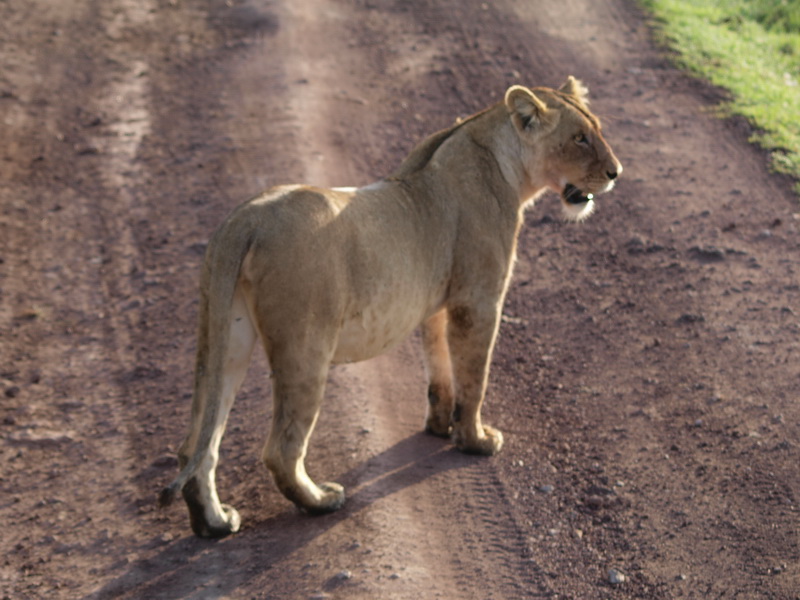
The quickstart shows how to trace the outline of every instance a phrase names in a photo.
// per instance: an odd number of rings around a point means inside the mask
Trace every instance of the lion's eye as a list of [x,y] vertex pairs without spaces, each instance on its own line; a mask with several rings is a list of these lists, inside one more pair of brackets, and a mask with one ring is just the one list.
[[575,143],[576,143],[580,145],[588,145],[589,141],[587,137],[584,133],[577,134],[574,138]]

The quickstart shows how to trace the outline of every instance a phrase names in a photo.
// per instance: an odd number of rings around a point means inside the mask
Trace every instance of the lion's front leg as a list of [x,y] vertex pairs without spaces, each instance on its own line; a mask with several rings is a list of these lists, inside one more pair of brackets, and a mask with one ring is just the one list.
[[424,322],[422,330],[422,339],[429,379],[428,394],[428,402],[425,429],[428,433],[443,437],[449,437],[451,433],[451,424],[454,401],[453,375],[447,336],[447,309],[442,309]]
[[493,455],[501,450],[503,443],[502,432],[482,424],[480,413],[487,385],[489,365],[496,335],[499,318],[493,306],[484,311],[463,305],[450,308],[448,335],[455,386],[455,403],[453,411],[453,439],[457,447],[464,452],[485,455]]

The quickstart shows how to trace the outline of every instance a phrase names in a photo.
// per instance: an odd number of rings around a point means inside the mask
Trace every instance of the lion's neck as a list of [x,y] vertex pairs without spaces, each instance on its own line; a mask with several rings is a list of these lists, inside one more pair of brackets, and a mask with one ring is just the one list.
[[455,192],[466,202],[484,202],[491,199],[507,214],[508,218],[517,221],[521,218],[522,209],[543,190],[544,186],[535,183],[523,165],[519,137],[516,132],[504,104],[500,103],[430,136],[417,145],[403,163],[387,180],[409,184],[412,188],[418,185],[428,188],[434,179],[438,180],[437,184],[445,185]]
[[520,210],[544,191],[545,185],[540,182],[536,181],[537,177],[526,170],[521,156],[524,150],[521,146],[519,138],[504,106],[499,104],[491,113],[487,113],[484,118],[489,126],[474,127],[467,130],[477,145],[486,149],[492,156],[505,182],[511,191],[515,200],[515,209]]

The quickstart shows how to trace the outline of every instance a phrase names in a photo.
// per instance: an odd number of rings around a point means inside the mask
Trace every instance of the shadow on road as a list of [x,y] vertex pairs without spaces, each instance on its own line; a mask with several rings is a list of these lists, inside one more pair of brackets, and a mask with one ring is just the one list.
[[184,597],[221,597],[272,568],[282,560],[337,525],[350,519],[375,502],[444,472],[470,466],[483,459],[460,453],[445,441],[420,432],[405,439],[336,479],[352,492],[343,509],[335,513],[317,517],[308,516],[295,509],[289,509],[251,525],[238,534],[222,540],[204,540],[191,536],[175,541],[155,556],[131,563],[127,571],[97,591],[85,596],[83,600],[132,597],[154,599]]

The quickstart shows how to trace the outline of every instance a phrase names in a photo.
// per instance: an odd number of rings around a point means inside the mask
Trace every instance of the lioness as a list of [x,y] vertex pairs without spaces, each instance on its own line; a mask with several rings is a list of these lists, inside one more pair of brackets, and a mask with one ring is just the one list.
[[160,503],[166,506],[180,490],[189,508],[192,530],[200,537],[220,537],[239,530],[240,518],[236,510],[219,502],[215,484],[218,449],[229,413],[257,340],[263,344],[272,370],[274,411],[271,432],[261,457],[284,496],[310,513],[323,513],[341,508],[346,495],[338,483],[314,483],[303,465],[309,438],[316,422],[330,364],[365,360],[398,343],[420,324],[429,377],[426,431],[439,436],[451,436],[459,450],[491,456],[503,447],[502,433],[482,423],[480,412],[486,388],[488,371],[525,207],[548,188],[559,192],[568,219],[581,220],[593,212],[593,195],[610,190],[623,168],[601,134],[599,120],[587,109],[586,88],[571,76],[560,89],[510,87],[503,101],[423,140],[392,175],[360,189],[324,189],[301,185],[274,188],[237,207],[214,234],[207,249],[202,275],[198,343],[190,430],[179,451],[181,473],[161,494]]

